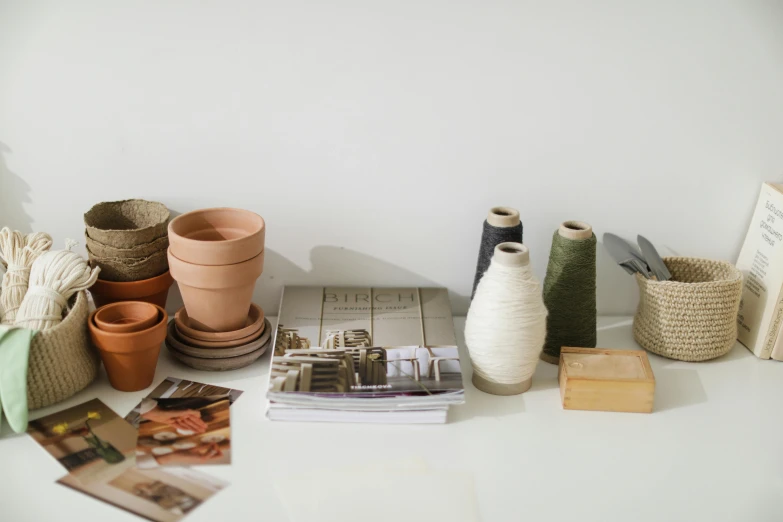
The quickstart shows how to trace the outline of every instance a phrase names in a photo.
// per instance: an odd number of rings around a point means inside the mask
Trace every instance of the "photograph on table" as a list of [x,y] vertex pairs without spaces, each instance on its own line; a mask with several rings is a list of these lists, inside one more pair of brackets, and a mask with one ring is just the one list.
[[[229,388],[172,377],[167,377],[154,389],[147,395],[146,399],[202,398],[211,398],[216,400],[223,398],[227,399],[231,405],[242,395],[243,391]],[[141,418],[139,414],[139,407],[135,407],[125,416],[125,420],[138,429]]]
[[230,399],[223,397],[186,397],[188,398],[144,399],[134,410],[139,417],[136,456],[137,467],[146,469],[161,466],[177,466],[230,464]]
[[137,430],[98,399],[93,400],[30,422],[27,433],[75,477],[86,484],[115,477],[135,465],[135,449],[137,442]]
[[85,485],[70,475],[58,480],[58,483],[154,522],[177,522],[229,484],[200,472],[188,468],[150,469],[131,468],[126,470],[120,475],[110,480],[105,480]]
[[282,299],[269,384],[270,398],[289,392],[371,397],[403,395],[428,395],[459,392],[463,389],[460,363],[448,294],[444,288],[378,288],[285,286]]
[[224,397],[229,399],[232,404],[244,392],[241,390],[234,389],[177,378],[167,377],[146,397],[155,399],[162,398],[212,397]]

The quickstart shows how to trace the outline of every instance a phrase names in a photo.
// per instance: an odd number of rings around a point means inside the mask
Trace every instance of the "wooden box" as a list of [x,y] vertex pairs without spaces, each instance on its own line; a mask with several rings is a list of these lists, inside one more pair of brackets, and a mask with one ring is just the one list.
[[655,380],[647,355],[645,351],[563,347],[561,351],[558,374],[563,409],[649,413],[653,411]]

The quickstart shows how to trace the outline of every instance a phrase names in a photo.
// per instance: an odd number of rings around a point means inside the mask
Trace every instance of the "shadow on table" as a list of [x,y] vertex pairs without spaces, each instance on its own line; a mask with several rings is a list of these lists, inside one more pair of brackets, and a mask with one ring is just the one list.
[[465,384],[465,405],[451,407],[449,410],[449,424],[457,423],[475,418],[494,418],[521,413],[525,411],[524,399],[524,394],[512,396],[497,396],[482,392],[476,389],[470,381],[470,377],[467,377]]
[[672,369],[653,366],[656,384],[654,411],[658,412],[705,403],[708,399],[696,369]]

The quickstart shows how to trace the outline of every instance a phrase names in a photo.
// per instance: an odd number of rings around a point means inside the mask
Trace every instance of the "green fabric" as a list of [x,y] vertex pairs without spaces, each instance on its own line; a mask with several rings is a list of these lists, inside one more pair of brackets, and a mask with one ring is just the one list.
[[27,393],[27,373],[30,344],[37,331],[28,329],[0,326],[0,422],[4,412],[12,431],[19,433],[26,431],[28,420]]

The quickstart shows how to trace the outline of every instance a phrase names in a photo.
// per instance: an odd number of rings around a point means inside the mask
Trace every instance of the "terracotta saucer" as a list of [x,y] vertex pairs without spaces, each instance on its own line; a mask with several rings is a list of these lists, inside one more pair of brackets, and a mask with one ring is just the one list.
[[209,332],[197,329],[192,326],[185,307],[176,312],[175,317],[176,324],[178,329],[181,334],[191,339],[212,342],[230,341],[247,337],[259,332],[264,326],[264,312],[258,305],[251,303],[248,317],[244,327],[237,330],[225,332]]
[[264,328],[266,333],[251,342],[239,346],[224,348],[206,348],[190,345],[187,341],[179,336],[173,321],[169,323],[166,343],[170,350],[175,350],[183,354],[188,355],[193,357],[215,359],[228,358],[244,355],[258,349],[264,345],[269,341],[271,331],[271,327]]
[[264,354],[272,343],[270,338],[261,348],[241,356],[218,359],[214,359],[195,357],[190,356],[171,348],[167,341],[166,345],[172,356],[187,366],[191,367],[198,370],[209,371],[227,371],[242,368],[251,364]]
[[179,340],[188,345],[195,347],[214,349],[222,349],[245,345],[254,341],[260,337],[265,333],[265,329],[260,330],[248,336],[233,340],[221,341],[215,341],[213,342],[194,339],[182,333],[178,326],[174,325],[175,332]]

